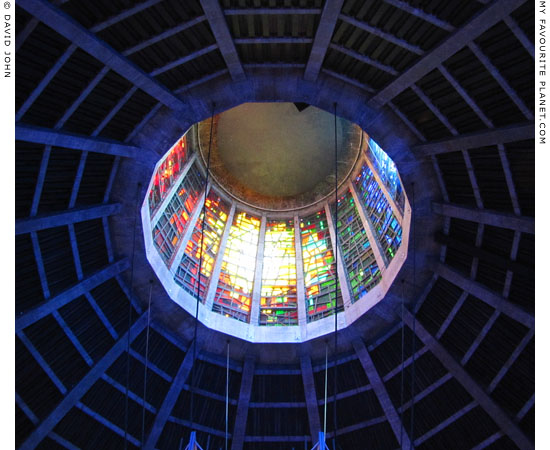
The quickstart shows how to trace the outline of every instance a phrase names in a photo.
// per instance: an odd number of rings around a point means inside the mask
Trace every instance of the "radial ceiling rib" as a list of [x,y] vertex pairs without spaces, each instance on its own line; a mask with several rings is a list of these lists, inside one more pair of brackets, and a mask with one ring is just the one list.
[[[409,448],[411,445],[409,437],[403,429],[403,425],[399,416],[389,396],[382,379],[379,374],[369,353],[363,342],[359,337],[353,340],[353,346],[361,364],[370,382],[395,435],[397,442],[404,448]],[[401,434],[404,440],[401,443]]]
[[535,319],[533,315],[496,293],[488,289],[479,283],[466,277],[443,263],[438,263],[435,270],[442,277],[486,303],[497,310],[505,314],[529,328],[534,328],[535,324]]
[[[191,349],[193,343],[191,342],[188,350],[168,391],[156,416],[146,441],[143,447],[146,450],[153,450],[161,434],[167,420],[191,371],[193,364],[193,352]],[[197,349],[197,353],[199,353],[201,349]]]
[[17,4],[34,16],[39,17],[41,21],[78,46],[147,93],[175,111],[181,111],[187,109],[187,105],[164,86],[144,72],[103,41],[99,39],[72,18],[46,0],[19,0]]
[[535,234],[535,220],[533,217],[519,216],[507,213],[483,209],[479,209],[448,203],[444,203],[432,202],[432,208],[433,212],[449,217],[462,219],[470,221],[518,231],[531,234]]
[[251,397],[252,385],[254,374],[254,361],[251,357],[247,357],[244,362],[239,398],[235,420],[231,450],[242,450],[244,443],[250,398]]
[[16,220],[15,227],[15,235],[51,228],[91,220],[119,213],[121,209],[121,204],[117,203],[111,204],[102,204],[93,206],[78,208],[74,208],[59,212],[31,217],[24,219]]
[[67,395],[60,402],[55,408],[33,431],[20,448],[22,450],[30,450],[35,448],[55,427],[63,418],[80,400],[86,393],[124,351],[128,341],[128,333],[130,334],[130,340],[135,339],[145,327],[147,323],[147,319],[146,314],[142,314],[134,323],[128,332],[122,336],[113,346]]
[[534,445],[524,434],[520,429],[483,389],[476,382],[466,371],[424,327],[408,310],[405,310],[404,317],[404,322],[409,328],[414,329],[417,336],[430,350],[440,361],[445,367],[462,385],[472,397],[491,417],[494,421],[501,429],[505,433],[512,439],[519,448],[527,450],[534,449]]
[[304,78],[309,81],[316,81],[332,37],[340,11],[343,5],[343,0],[327,0],[324,5],[311,50],[304,74]]
[[368,101],[369,106],[376,108],[384,105],[435,68],[442,62],[467,45],[478,36],[506,17],[523,3],[525,0],[501,0],[503,1],[494,2],[462,27],[450,36],[442,43],[423,57],[400,76],[389,84]]
[[144,149],[115,141],[102,138],[78,135],[30,125],[16,124],[15,129],[15,139],[23,141],[61,147],[69,149],[95,152],[131,158],[135,158],[144,162],[148,162],[155,158],[153,153],[149,150]]
[[218,0],[200,0],[201,5],[205,14],[220,50],[233,80],[237,81],[245,79],[245,73],[238,54],[224,15]]
[[413,147],[413,151],[425,156],[477,148],[510,142],[532,139],[535,137],[535,128],[533,123],[517,125],[487,130],[466,134],[462,134],[459,136],[444,140],[431,142],[417,145]]
[[108,266],[96,273],[83,280],[71,288],[52,298],[40,304],[17,318],[15,322],[15,326],[16,332],[22,330],[74,300],[75,299],[120,273],[129,268],[129,263],[127,257]]
[[317,441],[319,431],[321,431],[320,421],[317,397],[315,387],[315,381],[311,362],[311,358],[307,355],[301,357],[300,361],[301,367],[301,372],[307,409],[310,432],[313,444]]

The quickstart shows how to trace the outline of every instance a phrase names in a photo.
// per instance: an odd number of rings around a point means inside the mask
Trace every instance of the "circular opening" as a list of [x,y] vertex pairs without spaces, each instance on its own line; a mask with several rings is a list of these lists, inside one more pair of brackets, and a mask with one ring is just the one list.
[[[148,260],[171,298],[194,316],[197,298],[199,302],[199,320],[209,327],[254,342],[298,342],[321,336],[334,330],[334,320],[328,318],[338,312],[338,328],[343,328],[358,318],[383,298],[406,258],[410,217],[410,208],[395,164],[373,140],[357,126],[341,119],[336,122],[338,137],[338,194],[334,193],[334,116],[311,106],[300,112],[292,103],[280,104],[245,104],[214,117],[214,124],[209,120],[193,125],[157,164],[142,209],[143,226]],[[211,147],[210,182],[206,186],[207,156]],[[210,147],[210,129],[214,130]]]

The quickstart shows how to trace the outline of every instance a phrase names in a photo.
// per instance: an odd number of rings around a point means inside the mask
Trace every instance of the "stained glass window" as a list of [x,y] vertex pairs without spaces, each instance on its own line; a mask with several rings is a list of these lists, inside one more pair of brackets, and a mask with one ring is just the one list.
[[359,176],[355,180],[359,195],[364,203],[367,214],[375,230],[383,251],[389,262],[394,257],[401,244],[402,238],[402,228],[392,210],[390,205],[376,181],[370,168],[366,165],[364,165]]
[[177,191],[173,196],[166,207],[153,230],[153,239],[160,254],[166,263],[169,264],[173,256],[181,238],[187,228],[188,222],[204,186],[203,177],[194,164],[178,187]]
[[369,137],[367,155],[378,173],[382,181],[386,187],[392,198],[399,208],[401,213],[403,212],[405,198],[401,182],[394,162],[380,147],[372,138]]
[[174,280],[188,292],[193,295],[197,295],[198,275],[201,251],[201,239],[203,239],[203,256],[201,268],[200,287],[199,297],[204,303],[205,297],[205,292],[211,275],[223,232],[226,224],[229,210],[229,205],[220,198],[214,191],[210,191],[205,203],[204,238],[202,238],[202,227],[204,215],[202,213],[197,221],[192,235],[187,244],[184,255],[177,269]]
[[357,301],[377,284],[381,279],[381,273],[378,266],[370,243],[360,217],[353,197],[350,191],[349,191],[338,200],[338,227],[339,241],[348,274],[348,278],[351,290],[352,302]]
[[333,314],[336,302],[338,300],[338,310],[343,306],[340,289],[336,294],[336,270],[331,240],[325,213],[322,211],[300,220],[300,230],[302,245],[307,321],[311,322]]
[[292,219],[288,221],[268,221],[266,227],[260,307],[260,325],[294,325],[298,323],[297,311],[295,246],[294,237],[294,224]]
[[168,193],[171,187],[177,179],[189,157],[189,152],[187,146],[187,138],[183,135],[168,153],[154,175],[151,189],[149,193],[149,211],[152,216],[162,201]]
[[259,236],[260,220],[244,212],[236,214],[230,230],[221,268],[221,272],[212,310],[228,317],[232,317],[245,322],[249,321],[250,312],[258,243]]

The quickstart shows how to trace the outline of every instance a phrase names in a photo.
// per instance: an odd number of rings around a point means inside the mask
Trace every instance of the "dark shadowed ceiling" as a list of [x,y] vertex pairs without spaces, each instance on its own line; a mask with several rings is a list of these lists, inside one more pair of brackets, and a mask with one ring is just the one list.
[[[200,327],[194,359],[192,317],[164,300],[166,296],[144,261],[136,213],[145,191],[136,182],[149,179],[154,163],[191,124],[209,117],[214,103],[218,113],[246,102],[279,101],[307,103],[338,114],[366,129],[396,162],[408,193],[415,191],[414,212],[416,232],[401,279],[383,302],[338,338],[338,348],[328,345],[333,367],[329,368],[327,434],[334,438],[334,407],[336,398],[336,449],[395,449],[412,441],[417,449],[534,449],[534,87],[534,3],[520,0],[269,0],[108,0],[19,0],[15,6],[17,75],[15,96],[16,160],[16,446],[22,448],[65,449],[177,448],[193,426],[204,449],[224,448],[225,426],[226,337]],[[310,449],[323,419],[325,342],[297,346],[255,345],[232,340],[230,346],[228,441],[232,449]],[[153,279],[151,325],[147,326],[149,278]]]

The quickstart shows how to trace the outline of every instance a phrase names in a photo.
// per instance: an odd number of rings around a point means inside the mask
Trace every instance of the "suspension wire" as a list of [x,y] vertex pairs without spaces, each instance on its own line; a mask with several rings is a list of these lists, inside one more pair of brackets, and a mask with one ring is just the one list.
[[132,322],[132,307],[133,285],[134,277],[135,255],[136,234],[137,218],[138,214],[137,213],[141,183],[137,183],[135,200],[134,211],[133,239],[132,248],[132,258],[130,282],[130,291],[128,320],[127,343],[126,377],[125,396],[124,434],[124,449],[127,450],[128,440],[128,409],[130,366],[130,333]]
[[231,341],[227,340],[227,348],[226,371],[226,393],[225,416],[225,450],[228,450],[228,430],[229,396],[229,347]]
[[[416,307],[413,306],[412,355],[411,396],[411,406],[410,429],[410,448],[414,450],[414,412],[415,380],[415,355],[416,333]],[[413,231],[413,292],[416,296],[416,221],[415,196],[414,181],[412,184],[412,209],[413,219],[412,221]]]
[[403,418],[404,412],[403,408],[404,402],[404,345],[405,341],[404,334],[405,327],[404,320],[404,305],[405,285],[405,281],[403,278],[401,286],[402,287],[401,302],[401,370],[400,403],[401,408],[400,419],[401,424],[400,433],[400,446],[401,450],[403,450],[403,437],[404,427]]
[[325,375],[324,396],[324,425],[323,430],[325,437],[326,435],[326,430],[327,408],[327,396],[328,374],[328,341],[325,341]]
[[333,414],[334,429],[333,440],[333,448],[336,450],[337,420],[337,409],[336,405],[337,399],[337,343],[337,331],[338,325],[337,321],[338,313],[338,290],[339,286],[338,269],[338,181],[337,136],[337,119],[336,110],[337,106],[334,102],[334,156],[335,178],[335,240],[334,251],[336,275],[335,292],[335,317],[334,340],[334,391]]
[[196,367],[196,349],[198,329],[198,317],[200,298],[201,275],[203,259],[204,229],[206,214],[206,201],[209,177],[210,169],[210,161],[212,142],[215,102],[212,106],[209,143],[207,161],[205,182],[204,183],[204,194],[205,196],[203,204],[202,213],[201,234],[199,263],[198,272],[198,279],[196,297],[196,306],[194,326],[193,351],[192,365],[190,381],[191,398],[190,401],[190,428],[193,429],[193,418],[194,396],[194,378]]
[[142,426],[141,433],[142,449],[145,442],[145,408],[147,388],[148,359],[149,343],[150,325],[151,307],[153,280],[150,280],[150,285],[148,307],[147,323],[146,338],[145,361],[144,378],[143,397],[142,402]]

